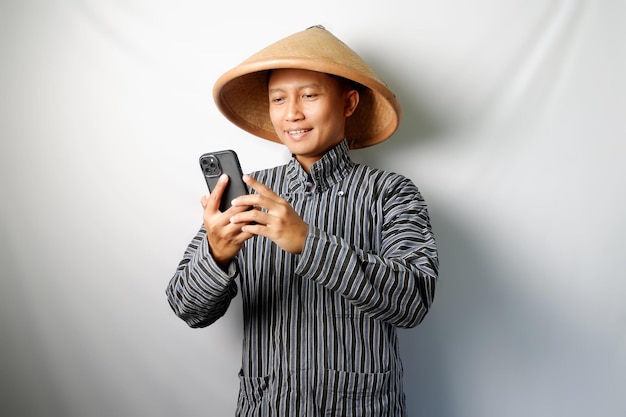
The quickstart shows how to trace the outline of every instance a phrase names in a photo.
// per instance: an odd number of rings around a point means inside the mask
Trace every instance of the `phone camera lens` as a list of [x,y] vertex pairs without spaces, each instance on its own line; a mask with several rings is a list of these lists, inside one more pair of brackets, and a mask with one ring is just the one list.
[[218,176],[221,172],[220,165],[216,157],[212,156],[208,156],[202,160],[203,170],[207,176]]

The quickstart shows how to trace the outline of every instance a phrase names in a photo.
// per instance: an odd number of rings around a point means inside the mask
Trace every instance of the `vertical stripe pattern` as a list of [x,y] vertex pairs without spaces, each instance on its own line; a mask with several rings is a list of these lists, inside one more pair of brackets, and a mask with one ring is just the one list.
[[205,327],[221,317],[239,290],[243,299],[244,317],[242,364],[237,415],[247,417],[270,416],[326,416],[393,417],[405,415],[402,370],[396,334],[396,327],[410,328],[420,323],[432,305],[438,270],[437,252],[425,203],[416,186],[404,176],[353,163],[348,156],[348,147],[345,141],[330,151],[312,167],[310,177],[294,159],[285,165],[251,174],[287,200],[310,226],[303,252],[298,255],[287,254],[263,236],[248,240],[226,273],[211,260],[203,228],[193,239],[167,289],[168,300],[174,311],[192,327]]

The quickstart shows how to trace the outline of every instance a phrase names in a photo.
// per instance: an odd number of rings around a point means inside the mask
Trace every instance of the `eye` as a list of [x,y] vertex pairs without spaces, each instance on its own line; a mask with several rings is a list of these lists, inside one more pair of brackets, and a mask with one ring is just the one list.
[[280,103],[284,102],[284,98],[279,96],[275,96],[277,97],[271,97],[270,99],[270,103],[275,104],[282,104]]

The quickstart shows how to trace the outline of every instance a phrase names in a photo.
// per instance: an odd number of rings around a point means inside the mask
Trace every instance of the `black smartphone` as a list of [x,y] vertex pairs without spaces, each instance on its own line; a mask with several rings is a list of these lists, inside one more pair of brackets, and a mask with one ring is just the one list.
[[232,200],[238,196],[248,194],[247,186],[242,179],[242,170],[236,153],[231,150],[222,150],[224,151],[211,152],[203,154],[199,160],[201,168],[210,192],[213,191],[221,175],[225,173],[229,176],[229,181],[220,202],[220,211],[224,211],[230,208]]

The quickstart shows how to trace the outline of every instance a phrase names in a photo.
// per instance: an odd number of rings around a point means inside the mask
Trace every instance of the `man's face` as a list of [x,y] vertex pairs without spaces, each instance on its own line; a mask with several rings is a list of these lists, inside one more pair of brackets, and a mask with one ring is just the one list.
[[269,94],[269,112],[272,123],[279,138],[296,157],[306,170],[324,155],[324,153],[336,145],[344,138],[346,118],[352,114],[358,103],[358,92],[341,87],[338,80],[326,74],[313,71],[293,69],[272,70],[269,80],[268,90]]

